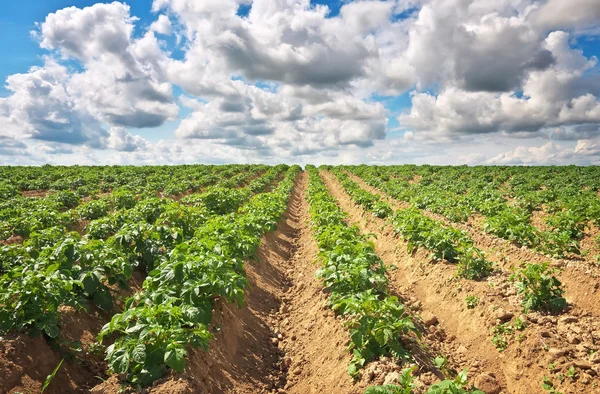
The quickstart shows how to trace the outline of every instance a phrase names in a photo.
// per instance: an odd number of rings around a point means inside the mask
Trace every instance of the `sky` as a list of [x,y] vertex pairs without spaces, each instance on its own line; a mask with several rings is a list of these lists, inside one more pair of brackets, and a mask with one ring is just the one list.
[[87,0],[24,0],[0,4],[0,165],[79,164],[83,165],[227,163],[399,164],[538,165],[600,165],[600,2],[596,0],[383,0],[372,1],[248,0],[141,0],[104,3]]

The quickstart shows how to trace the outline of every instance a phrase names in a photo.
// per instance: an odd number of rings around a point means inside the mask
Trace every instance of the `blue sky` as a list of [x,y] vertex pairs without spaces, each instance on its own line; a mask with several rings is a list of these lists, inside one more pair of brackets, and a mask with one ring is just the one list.
[[[21,0],[19,1],[6,1],[0,2],[0,37],[4,37],[0,42],[0,78],[3,82],[9,75],[26,71],[30,67],[34,65],[41,65],[40,56],[45,53],[30,35],[30,31],[35,30],[35,22],[42,22],[48,14],[60,9],[73,6],[80,8],[92,5],[102,1],[82,0],[73,1],[65,0]],[[141,19],[136,27],[140,28],[154,22],[155,14],[151,12],[150,0],[130,0],[126,3],[131,7],[131,14]],[[331,15],[338,15],[341,1],[314,1],[314,3],[327,5],[331,10]],[[2,84],[3,94],[7,94]]]
[[[0,3],[0,79],[23,73],[10,90],[0,86],[0,120],[9,125],[0,134],[0,143],[12,147],[1,151],[14,153],[0,159],[0,163],[71,163],[93,155],[95,163],[114,162],[151,163],[155,160],[193,162],[196,157],[176,157],[186,151],[207,161],[433,162],[479,164],[588,164],[600,162],[600,103],[600,75],[596,57],[600,56],[600,6],[584,0],[575,0],[567,6],[559,0],[525,0],[517,8],[481,1],[475,8],[457,0],[424,0],[419,8],[401,0],[345,1],[312,1],[310,6],[277,5],[261,0],[260,10],[271,14],[248,20],[254,2],[242,4],[226,24],[216,24],[211,16],[232,3],[208,0],[204,2],[156,0],[158,11],[152,12],[152,2],[135,0],[103,6],[96,1],[27,0]],[[108,15],[113,26],[94,25],[84,33],[91,45],[66,41],[79,37],[67,25],[85,17],[97,22]],[[125,32],[130,25],[134,34],[118,37],[123,53],[91,53],[104,46],[102,28]],[[42,49],[30,32],[48,19],[46,36],[41,37],[53,50]],[[41,83],[56,89],[47,97],[28,89]],[[329,6],[328,20],[318,21],[316,3]],[[164,32],[154,25],[161,16],[169,25]],[[499,29],[495,36],[480,34],[491,26]],[[64,66],[70,76],[54,79]],[[60,10],[73,6],[78,10],[68,15]],[[33,151],[47,152],[46,156],[34,157]],[[505,23],[516,16],[519,23]],[[32,65],[41,68],[29,74]],[[277,12],[282,18],[268,19]]]

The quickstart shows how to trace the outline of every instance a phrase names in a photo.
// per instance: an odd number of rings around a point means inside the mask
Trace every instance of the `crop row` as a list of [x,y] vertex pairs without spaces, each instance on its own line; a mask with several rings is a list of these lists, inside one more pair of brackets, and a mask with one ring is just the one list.
[[[572,254],[581,254],[580,241],[589,222],[600,225],[600,200],[597,195],[598,185],[592,182],[593,177],[585,178],[581,177],[578,181],[564,178],[566,171],[552,172],[563,180],[558,182],[543,171],[541,180],[532,175],[526,176],[528,170],[506,176],[505,170],[492,167],[483,167],[479,169],[453,168],[440,167],[428,172],[418,167],[411,167],[414,172],[408,173],[404,167],[375,167],[359,166],[344,168],[361,177],[364,181],[397,199],[408,202],[417,209],[426,209],[456,222],[466,221],[475,213],[485,216],[484,230],[500,237],[537,250],[550,256],[563,257]],[[539,229],[532,222],[533,211],[545,210],[545,229]],[[413,178],[420,172],[421,179]]]
[[[310,175],[308,193],[312,226],[320,251],[320,257],[323,267],[317,271],[317,277],[321,278],[330,293],[329,304],[336,313],[344,317],[345,324],[349,331],[351,342],[349,349],[352,353],[353,357],[348,370],[351,375],[357,377],[360,368],[373,359],[390,355],[401,361],[411,361],[411,355],[402,344],[410,339],[411,333],[418,338],[420,334],[404,306],[396,297],[389,294],[387,274],[387,268],[375,251],[373,244],[360,231],[358,227],[346,225],[347,215],[328,192],[315,167],[306,166]],[[414,388],[412,374],[414,368],[408,368],[402,371],[401,379],[394,384],[368,387],[366,394],[411,393]],[[451,380],[445,380],[428,388],[427,394],[447,393],[445,392],[482,394],[480,390],[466,388],[466,372],[464,371]],[[367,198],[374,206],[378,201]]]
[[446,226],[440,222],[423,215],[419,210],[413,208],[405,209],[400,209],[394,212],[389,205],[380,199],[380,197],[365,190],[349,178],[347,174],[337,169],[332,170],[346,191],[356,203],[363,206],[365,210],[372,212],[373,216],[382,217],[389,216],[396,233],[406,240],[408,252],[413,253],[420,247],[430,252],[430,259],[437,261],[447,260],[458,265],[457,275],[470,279],[482,279],[492,272],[492,263],[487,260],[483,252],[474,246],[473,240],[464,232],[454,228]]
[[[59,227],[76,228],[79,221],[93,220],[105,216],[110,212],[131,208],[140,199],[144,200],[157,196],[156,191],[143,191],[139,193],[134,189],[129,187],[123,187],[100,196],[94,195],[87,201],[82,200],[82,196],[73,191],[67,190],[60,190],[41,198],[12,198],[0,204],[0,239],[6,239],[12,236],[29,237],[32,233],[52,227]],[[216,176],[212,175],[203,176],[195,182],[189,190],[197,193],[202,188],[216,183],[222,187],[227,188],[235,187],[261,171],[261,167],[255,167],[247,171],[237,173],[231,177],[219,180]]]
[[137,385],[147,385],[161,376],[169,368],[178,371],[183,371],[188,347],[206,349],[212,336],[208,328],[212,317],[212,311],[215,300],[221,297],[242,306],[244,299],[244,289],[247,285],[244,269],[243,260],[253,256],[260,242],[262,234],[275,229],[277,222],[286,210],[288,197],[294,185],[294,180],[300,169],[294,166],[288,169],[284,179],[274,191],[255,195],[235,213],[213,217],[197,228],[192,238],[177,245],[167,258],[149,273],[141,291],[129,298],[123,312],[115,315],[103,328],[98,339],[115,340],[106,348],[107,358],[112,372],[125,375],[128,381]]
[[116,285],[125,289],[134,269],[148,272],[168,258],[168,253],[185,240],[194,236],[194,229],[215,216],[232,212],[244,201],[250,198],[252,194],[265,188],[285,169],[281,166],[273,168],[241,190],[224,188],[216,186],[195,197],[195,206],[188,206],[181,202],[153,197],[138,201],[134,199],[135,206],[110,214],[109,218],[115,220],[112,227],[102,218],[90,224],[90,234],[83,237],[60,227],[52,227],[35,233],[21,245],[11,245],[0,248],[0,328],[2,332],[26,330],[33,334],[41,332],[53,339],[59,335],[59,307],[71,306],[81,309],[88,309],[88,299],[104,310],[110,310],[113,305],[110,287]]
[[373,245],[360,231],[356,226],[348,226],[345,221],[347,216],[336,203],[334,198],[329,195],[315,167],[306,167],[309,174],[308,198],[313,230],[320,249],[320,257],[323,267],[317,271],[317,276],[323,280],[325,286],[330,292],[329,304],[335,312],[345,317],[352,343],[349,350],[354,354],[348,371],[350,375],[357,376],[361,367],[378,356],[391,355],[399,359],[406,358],[407,353],[402,344],[402,337],[410,333],[417,333],[414,324],[397,298],[388,294],[387,268],[375,252]]
[[222,179],[228,179],[236,175],[254,169],[260,169],[265,170],[269,167],[262,165],[187,165],[183,166],[129,166],[73,167],[55,166],[29,167],[0,167],[0,201],[17,198],[24,192],[30,191],[51,192],[65,191],[69,190],[81,197],[113,191],[117,189],[125,188],[138,194],[161,192],[165,196],[178,194],[195,188],[198,183],[214,183]]

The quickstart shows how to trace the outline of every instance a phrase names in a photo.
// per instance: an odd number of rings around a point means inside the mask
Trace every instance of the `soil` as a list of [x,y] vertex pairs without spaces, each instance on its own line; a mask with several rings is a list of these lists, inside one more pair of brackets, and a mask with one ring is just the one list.
[[23,197],[44,197],[50,193],[50,191],[48,190],[29,190],[25,191],[22,191],[21,193]]
[[21,236],[12,236],[5,240],[0,240],[0,245],[23,244],[24,238]]

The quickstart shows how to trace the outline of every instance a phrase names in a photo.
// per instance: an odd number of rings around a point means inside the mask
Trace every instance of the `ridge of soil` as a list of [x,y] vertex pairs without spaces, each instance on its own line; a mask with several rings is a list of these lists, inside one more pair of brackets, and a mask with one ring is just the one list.
[[[599,387],[600,357],[595,356],[600,338],[600,322],[587,313],[575,308],[557,317],[532,313],[520,316],[528,325],[525,330],[508,337],[508,348],[500,353],[492,344],[491,328],[521,314],[520,302],[512,283],[507,282],[507,276],[501,273],[488,278],[487,282],[459,280],[455,277],[455,266],[443,263],[431,263],[426,251],[420,250],[410,256],[406,249],[406,242],[396,236],[391,225],[384,220],[376,218],[353,202],[334,176],[326,171],[321,171],[322,176],[330,192],[350,216],[351,220],[358,223],[361,231],[374,233],[376,250],[386,263],[396,265],[398,269],[390,272],[390,279],[403,294],[413,294],[421,308],[424,320],[435,320],[466,357],[462,360],[458,359],[459,367],[468,369],[475,385],[486,392],[520,394],[542,391],[541,385],[544,375],[554,379],[555,374],[564,373],[573,365],[580,377],[572,382],[569,378],[561,384],[554,382],[563,393],[575,393],[588,392]],[[465,300],[466,295],[477,295],[481,300],[475,309],[468,309]],[[484,388],[482,382],[490,382],[490,388]],[[550,363],[554,364],[554,372],[547,369]],[[515,339],[522,333],[519,343]],[[450,347],[450,357],[455,357]]]

